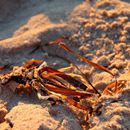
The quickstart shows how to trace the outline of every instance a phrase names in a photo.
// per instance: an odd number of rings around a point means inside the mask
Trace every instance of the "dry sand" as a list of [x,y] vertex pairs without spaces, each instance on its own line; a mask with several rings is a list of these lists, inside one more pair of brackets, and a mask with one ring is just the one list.
[[[96,130],[130,130],[130,95],[129,97],[130,89],[130,5],[128,0],[98,0],[96,3],[94,0],[90,3],[79,0],[68,0],[64,1],[60,0],[37,0],[37,2],[30,0],[11,0],[13,1],[5,0],[0,2],[0,43],[0,65],[11,64],[10,69],[17,65],[21,65],[25,61],[29,59],[41,59],[46,61],[48,65],[57,68],[68,66],[68,63],[61,58],[56,56],[67,57],[74,62],[87,74],[88,74],[91,81],[98,89],[104,89],[106,85],[107,85],[113,81],[113,77],[105,72],[101,72],[88,65],[81,62],[73,56],[67,53],[58,47],[54,46],[47,46],[47,43],[60,37],[64,36],[69,38],[65,42],[74,50],[89,59],[108,68],[115,74],[118,79],[128,80],[126,86],[121,93],[113,95],[103,95],[97,102],[97,106],[102,103],[101,114],[99,115],[94,114],[89,121],[90,125],[89,129]],[[29,130],[51,130],[55,129],[59,130],[63,129],[68,130],[75,129],[79,130],[82,129],[74,113],[65,105],[60,105],[52,108],[45,102],[39,100],[33,95],[30,97],[26,95],[20,96],[14,93],[10,88],[13,88],[14,83],[0,87],[0,129],[7,129],[20,130],[24,129]],[[40,47],[36,52],[31,53],[36,47]]]

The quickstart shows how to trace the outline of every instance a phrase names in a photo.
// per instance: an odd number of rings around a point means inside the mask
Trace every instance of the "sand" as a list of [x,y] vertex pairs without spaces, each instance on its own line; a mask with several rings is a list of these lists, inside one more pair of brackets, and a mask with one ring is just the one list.
[[[120,130],[129,130],[130,128],[129,124],[130,106],[130,100],[129,96],[130,88],[130,75],[129,77],[130,69],[130,4],[128,0],[100,0],[91,2],[79,0],[64,1],[58,0],[50,0],[46,1],[40,0],[36,2],[32,0],[27,1],[23,0],[14,0],[12,1],[7,0],[0,2],[1,7],[0,12],[0,66],[10,64],[10,66],[0,73],[8,72],[15,66],[22,65],[23,62],[30,59],[41,59],[47,62],[48,65],[57,69],[61,67],[66,67],[70,65],[63,59],[58,57],[66,57],[75,63],[82,71],[88,75],[91,82],[94,86],[100,90],[102,90],[109,84],[115,80],[110,74],[97,70],[89,65],[80,61],[74,56],[65,52],[64,50],[56,46],[47,46],[47,43],[60,37],[67,37],[65,43],[74,50],[90,60],[106,67],[114,73],[117,79],[128,80],[125,88],[119,93],[112,95],[102,95],[97,102],[97,106],[102,104],[101,111],[103,112],[99,115],[94,114],[89,121],[89,127],[86,129],[99,130]],[[62,111],[63,114],[58,113],[56,117],[51,116],[51,114],[48,114],[48,110],[50,107],[33,95],[30,97],[26,95],[20,96],[13,92],[12,90],[14,83],[0,87],[0,112],[2,115],[0,118],[0,129],[23,129],[23,127],[28,130],[33,129],[35,130],[40,129],[67,129],[65,130],[75,129],[79,130],[82,129],[78,120],[73,111],[72,111],[65,105],[57,106],[56,111]],[[35,119],[33,115],[31,118],[29,113],[25,118],[24,113],[31,111],[35,116],[37,111],[40,116]],[[47,116],[47,121],[43,120],[44,116],[40,115],[45,112]],[[30,126],[29,123],[36,123],[35,127]],[[40,109],[43,104],[47,107]],[[71,116],[65,111],[70,111]],[[22,121],[18,120],[22,117]],[[50,119],[50,124],[47,123]],[[34,51],[36,47],[38,50]],[[78,72],[75,69],[74,72]],[[23,108],[23,111],[20,109]]]

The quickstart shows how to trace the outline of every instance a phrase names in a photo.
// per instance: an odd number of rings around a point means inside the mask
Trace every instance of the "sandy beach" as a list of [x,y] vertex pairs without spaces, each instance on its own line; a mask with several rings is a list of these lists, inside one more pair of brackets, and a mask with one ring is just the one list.
[[[26,0],[4,0],[0,2],[0,69],[1,67],[0,76],[0,130],[83,130],[130,130],[130,51],[130,0],[91,0],[93,1],[85,0],[36,0],[38,1],[30,0],[26,1]],[[71,105],[66,102],[52,106],[48,100],[42,100],[38,99],[37,95],[33,93],[29,95],[25,93],[20,95],[14,91],[18,83],[14,81],[9,82],[3,85],[2,76],[10,72],[18,73],[15,71],[21,72],[20,67],[27,61],[32,59],[41,60],[45,62],[49,66],[55,69],[58,69],[70,66],[70,63],[65,59],[67,59],[77,65],[80,70],[85,74],[93,85],[101,94],[101,96],[94,99],[94,103],[86,99],[81,100],[79,103],[86,105],[91,104],[94,110],[90,118],[86,122],[85,117],[85,112]],[[63,49],[56,45],[49,45],[47,44],[61,37],[65,37],[64,43],[70,48],[79,54],[91,61],[107,68],[114,76],[104,71],[96,69],[95,67],[80,60],[74,55],[69,53]],[[103,92],[108,85],[116,81],[124,81],[120,86],[120,90],[113,93]],[[71,73],[79,74],[79,72],[74,68]]]

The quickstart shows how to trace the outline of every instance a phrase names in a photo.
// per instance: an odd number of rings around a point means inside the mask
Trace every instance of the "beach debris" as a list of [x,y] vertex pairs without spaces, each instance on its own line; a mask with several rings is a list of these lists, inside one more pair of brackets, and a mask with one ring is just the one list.
[[[17,66],[13,68],[13,70],[5,74],[1,74],[0,77],[0,81],[2,85],[5,85],[11,81],[14,81],[19,84],[16,86],[15,90],[17,93],[21,93],[25,92],[29,94],[33,93],[32,92],[36,93],[39,99],[53,101],[53,105],[57,103],[58,102],[66,102],[75,107],[83,111],[87,112],[86,116],[86,120],[87,120],[92,116],[93,112],[95,112],[99,113],[100,107],[97,107],[96,104],[97,101],[102,95],[107,94],[115,94],[121,92],[121,90],[125,85],[126,81],[124,80],[116,80],[115,76],[110,70],[103,66],[93,62],[87,59],[71,49],[62,41],[66,39],[64,38],[60,38],[56,40],[49,43],[47,44],[52,45],[57,45],[59,46],[68,52],[75,55],[82,61],[89,64],[90,65],[97,69],[104,71],[112,76],[115,80],[114,82],[104,88],[105,89],[101,92],[94,87],[90,81],[89,81],[87,76],[79,69],[77,65],[68,60],[71,64],[71,66],[64,68],[55,69],[51,67],[48,66],[46,62],[42,60],[38,60],[34,59],[26,61],[22,66]],[[65,72],[71,70],[74,66],[80,73],[80,74]],[[86,106],[79,102],[84,98],[88,102]],[[89,90],[91,86],[91,90],[93,89],[93,91],[90,91]]]

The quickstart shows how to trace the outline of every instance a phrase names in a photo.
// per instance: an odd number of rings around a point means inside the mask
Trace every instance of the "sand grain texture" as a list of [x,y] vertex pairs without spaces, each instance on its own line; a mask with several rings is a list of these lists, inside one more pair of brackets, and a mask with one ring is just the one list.
[[[13,1],[5,0],[4,2],[0,1],[0,42],[0,66],[10,64],[10,68],[5,68],[4,72],[7,72],[15,66],[22,65],[23,62],[30,59],[38,59],[45,60],[49,66],[56,68],[65,67],[69,65],[63,58],[58,58],[58,56],[62,57],[66,57],[77,64],[80,69],[89,75],[90,81],[94,84],[97,89],[102,90],[110,83],[114,80],[112,76],[104,72],[99,71],[75,58],[74,56],[70,55],[60,48],[56,46],[48,46],[48,42],[64,36],[68,38],[64,42],[74,50],[87,58],[108,68],[115,74],[118,79],[128,80],[126,87],[124,87],[121,93],[113,95],[102,95],[97,102],[97,105],[102,104],[101,113],[100,115],[93,115],[89,122],[90,124],[90,130],[130,130],[130,95],[129,97],[130,89],[130,36],[130,3],[126,0],[103,0],[93,1],[92,3],[84,2],[81,0],[68,0],[64,1],[58,0],[37,0],[37,2],[30,0],[11,0]],[[20,96],[13,92],[17,84],[12,82],[10,84],[0,85],[0,129],[3,130],[24,130],[22,129],[31,130],[78,130],[82,129],[77,118],[71,110],[65,105],[60,105],[52,107],[49,106],[47,101],[41,101],[34,95],[28,96],[26,95]]]

